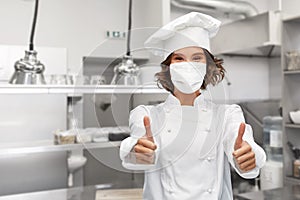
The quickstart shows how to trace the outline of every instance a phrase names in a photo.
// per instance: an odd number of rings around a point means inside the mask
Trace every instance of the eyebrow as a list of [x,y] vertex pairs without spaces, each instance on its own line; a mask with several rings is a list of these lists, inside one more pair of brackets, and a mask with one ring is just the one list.
[[200,52],[196,52],[198,53],[195,53],[191,56],[200,55],[204,56],[204,53]]
[[184,55],[180,53],[174,53],[173,56],[180,56],[184,57]]
[[[198,52],[193,54],[192,55],[192,56],[199,55],[204,56],[204,53],[200,52]],[[186,55],[179,53],[174,53],[173,56],[180,56],[184,57]]]

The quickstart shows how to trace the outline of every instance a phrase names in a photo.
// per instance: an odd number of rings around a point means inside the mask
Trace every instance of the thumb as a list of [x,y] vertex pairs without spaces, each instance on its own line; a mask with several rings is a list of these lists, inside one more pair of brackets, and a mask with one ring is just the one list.
[[246,127],[245,123],[241,123],[239,127],[238,135],[236,139],[234,149],[236,150],[241,147],[243,140],[243,138],[242,140],[245,130],[245,125]]
[[146,131],[146,135],[147,139],[153,142],[154,142],[152,133],[150,125],[150,118],[148,116],[144,116],[143,123],[144,121],[144,126]]

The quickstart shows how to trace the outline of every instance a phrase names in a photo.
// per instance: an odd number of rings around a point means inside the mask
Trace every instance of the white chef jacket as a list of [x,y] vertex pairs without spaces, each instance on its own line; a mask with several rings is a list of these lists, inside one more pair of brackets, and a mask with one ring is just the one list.
[[[199,95],[194,101],[193,106],[181,106],[180,102],[177,98],[170,94],[164,103],[154,106],[139,106],[130,112],[129,126],[131,131],[131,136],[122,141],[120,148],[120,157],[125,168],[133,170],[144,170],[145,176],[143,198],[147,200],[189,200],[206,199],[204,200],[217,199],[226,200],[233,199],[229,163],[242,178],[255,178],[259,173],[259,169],[265,164],[266,156],[262,148],[255,143],[253,137],[253,132],[251,126],[247,125],[243,138],[251,147],[255,154],[256,162],[256,166],[253,170],[246,172],[241,172],[235,163],[232,154],[240,123],[245,121],[243,115],[241,108],[237,105],[218,105],[204,99],[203,95]],[[155,164],[139,164],[135,162],[134,154],[131,153],[138,139],[145,135],[145,129],[143,123],[143,116],[149,116],[152,132],[157,149],[155,151]]]

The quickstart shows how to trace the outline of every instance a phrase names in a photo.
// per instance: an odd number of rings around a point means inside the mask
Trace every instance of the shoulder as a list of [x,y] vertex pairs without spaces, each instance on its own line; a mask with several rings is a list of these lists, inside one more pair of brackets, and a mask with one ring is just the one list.
[[213,108],[221,110],[219,109],[221,109],[225,111],[227,115],[228,114],[229,114],[233,112],[242,111],[241,107],[237,104],[214,104],[213,102]]
[[239,121],[244,121],[244,116],[241,106],[240,106],[236,104],[232,104],[230,105],[223,105],[225,113],[225,117],[226,121],[237,121],[241,122]]
[[210,102],[210,106],[211,108],[217,116],[221,116],[225,118],[229,118],[236,115],[241,115],[243,114],[242,110],[240,106],[236,104],[217,104]]
[[228,105],[224,105],[226,113],[229,115],[237,112],[242,112],[242,111],[241,107],[237,104],[232,104],[230,105],[226,104]]

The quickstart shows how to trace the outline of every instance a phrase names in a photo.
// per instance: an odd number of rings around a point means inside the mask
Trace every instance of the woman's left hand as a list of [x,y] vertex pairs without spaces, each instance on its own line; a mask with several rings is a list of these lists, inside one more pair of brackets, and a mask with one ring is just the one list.
[[241,123],[239,128],[239,132],[235,142],[233,155],[239,168],[242,172],[246,172],[251,170],[255,168],[256,167],[255,154],[252,150],[251,146],[245,141],[244,142],[242,138],[245,131],[245,124],[243,123]]

